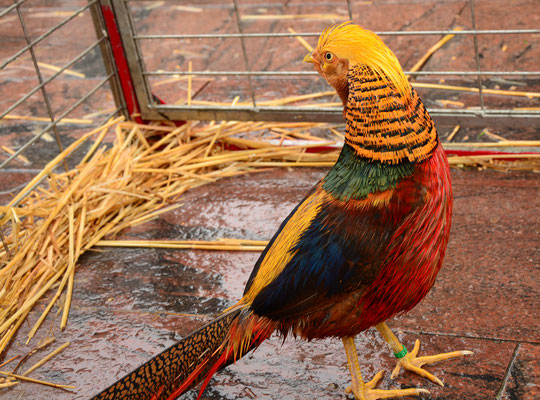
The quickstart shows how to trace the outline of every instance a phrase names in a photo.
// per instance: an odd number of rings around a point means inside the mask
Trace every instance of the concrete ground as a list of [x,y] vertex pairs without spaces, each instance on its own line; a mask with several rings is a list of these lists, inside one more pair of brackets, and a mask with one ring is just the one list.
[[[431,391],[421,399],[524,400],[540,398],[540,335],[538,291],[539,283],[539,178],[536,172],[505,172],[453,169],[452,174],[455,199],[453,227],[445,264],[432,291],[413,311],[388,323],[410,349],[418,337],[422,342],[422,355],[467,348],[476,355],[427,367],[446,384],[444,389],[405,371],[393,381],[388,378],[395,361],[376,331],[370,330],[357,337],[362,371],[368,379],[381,369],[387,371],[381,388],[422,387]],[[25,335],[48,302],[39,303],[0,362],[16,354],[26,354],[40,339],[54,335],[58,344],[72,342],[66,350],[32,374],[34,378],[75,385],[76,391],[64,391],[27,383],[0,391],[0,399],[87,399],[238,300],[258,254],[251,252],[229,252],[129,249],[97,249],[84,255],[77,270],[72,308],[66,331],[59,332],[59,314],[51,313],[35,341],[25,347]],[[182,198],[183,206],[149,223],[124,232],[121,238],[175,239],[270,238],[289,211],[324,174],[324,169],[276,170],[221,181],[190,191]],[[343,348],[339,340],[305,342],[273,337],[252,354],[215,376],[203,399],[344,399],[349,380]],[[447,29],[458,25],[471,28],[466,11],[468,1],[411,1],[353,2],[353,13],[364,26],[377,30]],[[163,28],[169,33],[201,30],[194,18],[202,7],[210,28],[233,29],[231,9],[222,10],[213,2],[182,5],[189,18],[181,21],[152,2],[140,2],[136,11],[146,34]],[[531,70],[538,68],[539,34],[526,38],[512,36],[482,43],[484,69]],[[481,29],[537,28],[540,16],[537,1],[475,1]],[[0,204],[6,204],[20,186],[29,181],[57,152],[53,143],[41,139],[25,154],[31,163],[15,161],[0,172]],[[94,39],[87,13],[75,23],[66,25],[68,33],[45,42],[39,50],[45,62],[61,66]],[[86,79],[65,76],[49,89],[57,111],[74,101],[104,74],[96,53],[73,69],[86,73]],[[31,58],[25,57],[13,67],[0,72],[0,110],[5,109],[36,83],[31,77]],[[42,34],[61,14],[75,10],[85,1],[28,1],[26,12],[36,35]],[[346,13],[345,2],[327,2],[310,9],[293,2],[254,2],[241,4],[246,14]],[[460,38],[434,55],[425,69],[471,69],[470,42]],[[30,137],[40,124],[24,121],[0,122],[0,144],[16,149]],[[408,69],[433,43],[397,37],[389,42]],[[304,55],[304,49],[266,44],[269,64],[253,68],[294,68],[288,61]],[[185,67],[190,54],[176,54],[164,41],[147,61],[152,68]],[[1,58],[7,57],[23,44],[15,20],[0,20]],[[261,97],[299,94],[309,84],[289,82],[270,81],[261,86]],[[78,118],[114,107],[110,93],[104,89],[72,116]],[[509,139],[539,139],[539,128],[505,129],[493,126],[490,131]],[[491,96],[489,105],[504,107],[538,107],[538,100]],[[450,99],[474,106],[478,97],[424,92],[427,104],[437,106],[437,100]],[[157,85],[158,94],[170,102],[184,96],[185,83]],[[287,20],[246,24],[247,31],[286,31]],[[45,116],[43,99],[36,95],[17,114]],[[61,131],[64,146],[93,125],[63,125]],[[320,31],[329,21],[301,21],[292,26],[298,31]],[[454,141],[486,140],[479,129],[462,129]],[[220,81],[212,81],[200,99],[210,99],[222,94]],[[236,50],[219,46],[221,68],[233,69],[226,54],[238,55]],[[519,90],[539,91],[538,77],[525,79]],[[489,80],[487,86],[511,89],[513,80]],[[225,93],[227,101],[244,92],[239,84],[233,93]],[[444,138],[454,127],[438,127]],[[327,90],[323,83],[316,81],[316,90]],[[48,353],[49,348],[33,356],[37,359]],[[213,48],[201,45],[211,57]],[[198,67],[208,66],[206,59]]]

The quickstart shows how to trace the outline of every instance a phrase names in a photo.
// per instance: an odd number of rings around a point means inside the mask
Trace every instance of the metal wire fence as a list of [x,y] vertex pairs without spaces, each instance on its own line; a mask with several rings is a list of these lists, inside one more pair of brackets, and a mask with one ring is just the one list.
[[[255,30],[265,30],[268,25],[262,24],[258,27],[256,21],[265,21],[262,8],[268,6],[268,2],[241,2],[234,0],[218,4],[210,2],[191,3],[192,9],[169,2],[160,2],[164,12],[178,16],[178,29],[172,24],[164,23],[161,29],[165,32],[147,33],[144,24],[155,15],[165,18],[156,5],[136,0],[110,0],[115,10],[142,115],[149,119],[227,119],[341,121],[341,107],[299,106],[272,106],[259,94],[267,79],[318,79],[317,73],[300,66],[302,48],[297,45],[298,52],[287,51],[295,61],[292,69],[273,68],[267,64],[265,69],[256,69],[259,64],[251,55],[257,44],[272,41],[279,47],[279,39],[289,39],[285,47],[295,47],[295,37],[312,39],[319,36],[320,31],[278,32],[274,31],[248,32]],[[432,115],[440,121],[449,123],[482,124],[492,123],[509,125],[540,126],[540,110],[509,102],[492,106],[486,99],[486,86],[491,80],[511,77],[534,89],[538,86],[540,71],[537,67],[530,69],[514,69],[516,65],[508,65],[506,69],[485,69],[482,64],[483,50],[479,48],[479,37],[529,41],[537,48],[540,29],[479,29],[474,0],[465,0],[462,20],[467,16],[465,29],[386,30],[374,31],[385,38],[419,38],[425,43],[432,43],[442,36],[451,34],[463,38],[469,38],[470,51],[460,56],[462,62],[453,62],[463,68],[405,71],[414,78],[472,78],[463,89],[476,95],[476,105],[467,99],[460,108],[429,107]],[[184,77],[207,80],[221,78],[229,80],[231,88],[240,85],[246,88],[243,95],[245,101],[234,106],[223,104],[231,101],[226,92],[206,104],[195,101],[181,103],[177,101],[163,103],[154,95],[161,91],[159,78],[169,78],[169,82]],[[235,40],[240,42],[229,46],[242,58],[233,63],[213,62],[197,63],[199,43],[212,40],[221,42]],[[334,10],[341,5],[341,14],[332,16],[337,20],[355,19],[369,28],[369,21],[362,21],[361,8],[366,2],[343,1],[330,2],[326,10]],[[190,49],[192,53],[173,69],[168,68],[170,59],[156,64],[157,47],[183,49]],[[213,12],[217,7],[228,14],[230,20],[218,29],[204,19],[206,13]],[[300,20],[306,15],[298,15],[298,20],[277,13],[272,30],[283,28],[287,22]],[[186,61],[190,58],[203,68],[190,71]],[[294,87],[302,94],[308,92],[307,84]],[[323,27],[329,25],[322,14],[323,24],[310,24]],[[194,17],[186,15],[186,11],[198,10]],[[196,19],[199,23],[183,22],[187,18]],[[502,7],[506,4],[494,2],[491,7]],[[429,90],[449,90],[441,86]],[[387,16],[381,11],[379,17],[384,20]],[[291,6],[291,2],[280,2],[284,6]],[[184,30],[179,33],[168,33],[172,30]],[[260,14],[248,15],[253,9]],[[305,7],[313,7],[314,3],[306,3]],[[208,86],[203,91],[212,92]],[[214,31],[205,31],[206,26]],[[201,33],[191,33],[191,29]]]
[[[62,152],[65,146],[90,127],[100,125],[110,117],[124,110],[123,99],[118,96],[115,65],[111,63],[104,64],[101,58],[110,55],[111,51],[99,6],[99,0],[59,2],[52,7],[46,3],[28,0],[16,0],[0,11],[0,31],[3,43],[0,60],[0,75],[2,82],[2,100],[0,104],[0,172],[33,172],[54,157],[55,153],[51,148],[51,142],[56,142],[57,154]],[[16,187],[3,188],[5,192],[12,192]],[[85,74],[80,70],[89,70]]]

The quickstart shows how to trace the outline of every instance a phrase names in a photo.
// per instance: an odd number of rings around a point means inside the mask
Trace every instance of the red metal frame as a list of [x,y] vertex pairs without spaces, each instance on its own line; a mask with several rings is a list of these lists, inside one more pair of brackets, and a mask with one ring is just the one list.
[[[131,74],[129,68],[114,12],[110,6],[106,5],[101,5],[102,14],[104,19],[114,59],[118,73],[118,77],[120,81],[122,92],[128,111],[128,115],[138,123],[145,123],[150,122],[140,118],[140,107],[137,99]],[[161,104],[167,104],[153,93],[152,96]],[[172,121],[178,126],[184,125],[185,121]]]
[[134,119],[137,123],[145,123],[140,116],[133,117],[134,114],[140,114],[140,110],[134,89],[132,78],[129,69],[121,39],[113,10],[110,6],[101,5],[102,15],[103,15],[116,66],[117,69],[122,91],[129,116]]

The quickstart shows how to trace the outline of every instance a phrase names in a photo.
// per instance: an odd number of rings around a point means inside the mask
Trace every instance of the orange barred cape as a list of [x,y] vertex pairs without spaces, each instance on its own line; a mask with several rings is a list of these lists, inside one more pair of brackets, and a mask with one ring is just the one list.
[[358,156],[386,163],[395,164],[405,160],[412,162],[419,162],[429,158],[437,144],[437,136],[434,124],[415,90],[411,88],[411,93],[409,97],[396,90],[392,83],[382,79],[367,66],[353,66],[349,72],[349,94],[346,109],[346,141],[355,151]]

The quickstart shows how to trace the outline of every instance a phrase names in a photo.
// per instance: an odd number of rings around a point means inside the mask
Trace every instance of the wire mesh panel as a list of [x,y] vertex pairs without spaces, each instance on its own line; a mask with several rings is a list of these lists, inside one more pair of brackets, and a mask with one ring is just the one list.
[[[378,33],[396,54],[437,120],[450,123],[540,126],[539,98],[540,76],[537,61],[540,57],[539,3],[532,1],[491,1],[471,0],[425,1],[409,0],[301,2],[287,1],[208,1],[196,2],[120,0],[107,0],[114,7],[142,116],[148,119],[218,119],[342,121],[339,99],[328,97],[329,86],[308,66],[301,62],[307,51],[296,38],[302,38],[314,46],[321,31],[330,24],[350,19]],[[442,46],[439,50],[429,49],[436,43]],[[292,95],[304,96],[293,102]]]
[[[13,179],[1,185],[2,194],[12,193],[18,187],[17,182],[23,174],[21,181],[27,180],[78,137],[122,110],[123,99],[117,95],[114,64],[108,63],[106,69],[101,56],[110,54],[109,46],[97,0],[57,1],[16,0],[3,2],[0,12],[0,34],[2,41],[0,52],[0,167],[4,172],[16,174]],[[68,168],[69,160],[63,163]]]

